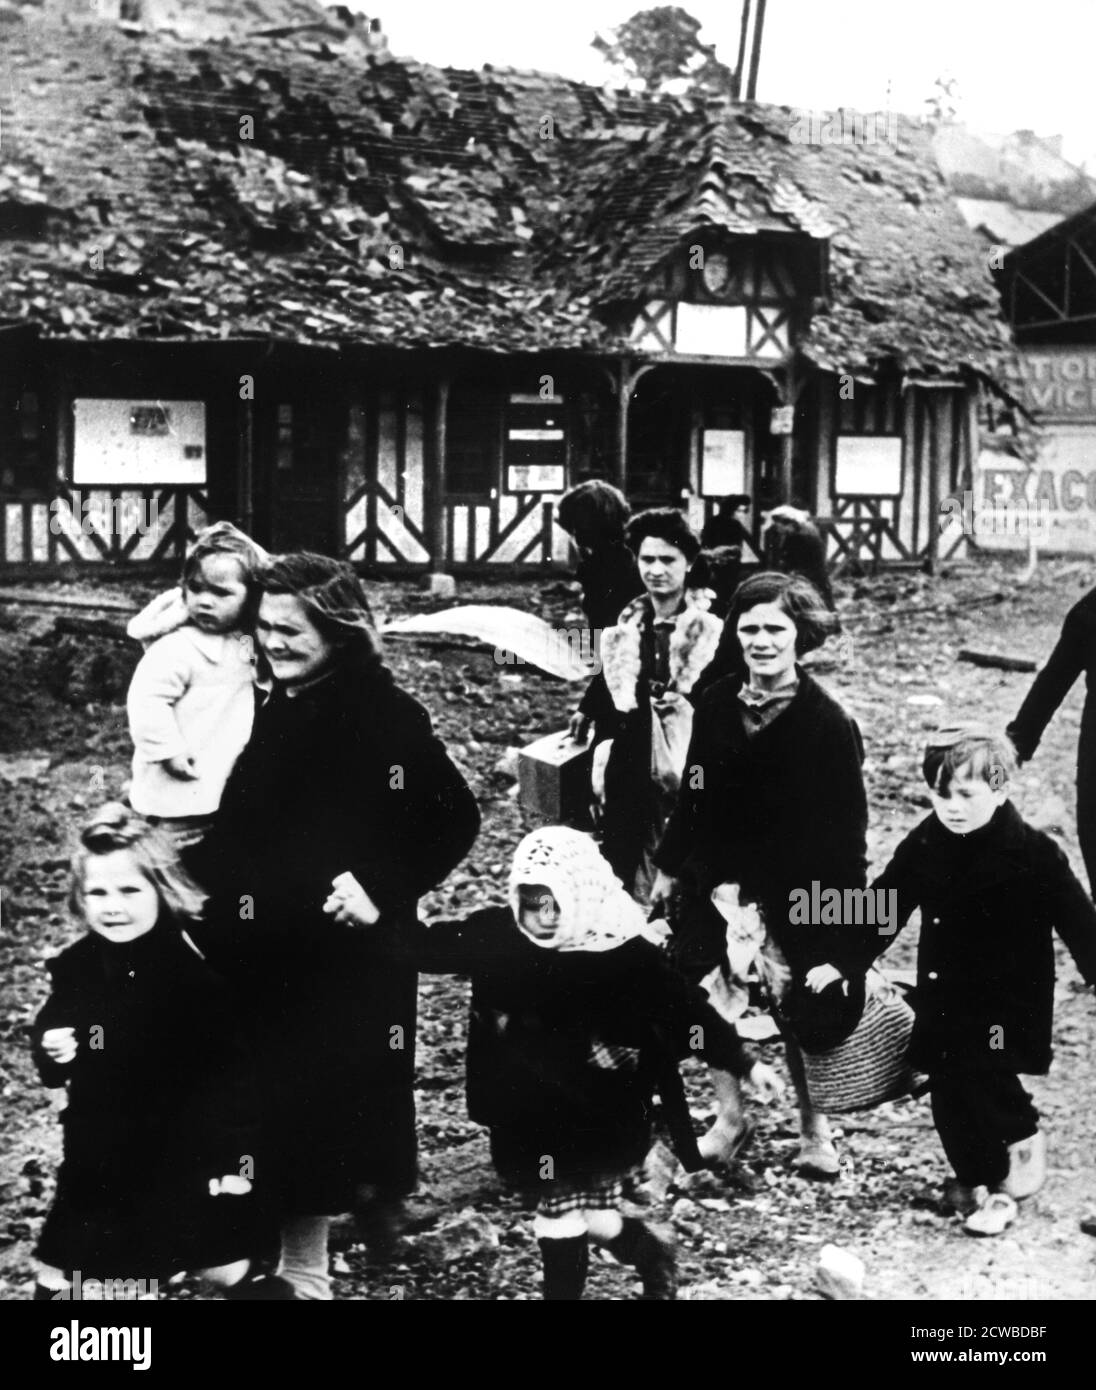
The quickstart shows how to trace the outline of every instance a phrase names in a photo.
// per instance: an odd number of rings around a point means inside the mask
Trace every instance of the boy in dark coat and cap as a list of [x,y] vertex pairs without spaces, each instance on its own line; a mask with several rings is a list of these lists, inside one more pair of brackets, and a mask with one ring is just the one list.
[[1016,1199],[1033,1195],[1045,1179],[1045,1139],[1038,1129],[1038,1114],[1016,1073],[1045,1074],[1050,1066],[1055,972],[1053,934],[1057,930],[1087,984],[1096,984],[1096,910],[1053,839],[1026,824],[1008,800],[1012,753],[1007,739],[977,725],[941,729],[927,745],[923,767],[934,810],[899,846],[874,889],[897,892],[897,923],[904,924],[917,906],[922,912],[912,1063],[929,1074],[934,1122],[955,1175],[948,1194],[970,1235],[999,1235],[1017,1215]]

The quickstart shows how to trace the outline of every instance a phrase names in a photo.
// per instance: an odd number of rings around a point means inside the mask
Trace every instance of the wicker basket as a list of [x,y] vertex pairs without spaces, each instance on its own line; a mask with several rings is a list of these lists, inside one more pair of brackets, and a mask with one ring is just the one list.
[[915,1077],[907,1060],[915,1014],[898,989],[889,983],[881,973],[873,970],[866,977],[867,994],[863,1016],[855,1031],[842,1043],[828,1052],[802,1053],[809,1094],[815,1107],[824,1112],[843,1112],[867,1109],[909,1093]]

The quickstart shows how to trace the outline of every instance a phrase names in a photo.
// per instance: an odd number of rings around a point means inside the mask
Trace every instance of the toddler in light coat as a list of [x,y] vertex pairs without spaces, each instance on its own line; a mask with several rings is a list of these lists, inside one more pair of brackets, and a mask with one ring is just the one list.
[[128,626],[129,635],[146,644],[146,651],[134,674],[126,700],[134,752],[130,798],[133,809],[170,833],[179,849],[197,843],[219,805],[228,774],[250,735],[254,714],[255,647],[251,633],[256,603],[255,575],[266,557],[264,551],[230,523],[219,522],[203,531],[188,552],[180,587],[152,601]]

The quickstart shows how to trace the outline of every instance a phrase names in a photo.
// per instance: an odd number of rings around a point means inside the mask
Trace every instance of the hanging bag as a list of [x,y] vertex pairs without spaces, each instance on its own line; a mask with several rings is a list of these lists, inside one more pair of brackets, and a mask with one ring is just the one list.
[[915,1077],[907,1058],[915,1015],[900,991],[878,970],[872,969],[867,973],[864,1012],[854,1032],[837,1046],[827,1051],[802,1053],[808,1090],[814,1106],[825,1113],[868,1109],[911,1092]]

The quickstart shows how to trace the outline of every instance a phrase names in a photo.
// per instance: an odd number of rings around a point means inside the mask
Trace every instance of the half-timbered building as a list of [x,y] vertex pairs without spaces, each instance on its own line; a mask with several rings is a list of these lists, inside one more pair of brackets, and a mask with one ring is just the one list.
[[886,142],[811,145],[794,135],[800,114],[773,106],[634,96],[535,72],[442,70],[306,34],[201,44],[101,21],[92,10],[46,5],[5,13],[0,184],[0,566],[175,562],[187,537],[209,517],[231,517],[272,548],[305,546],[348,557],[370,572],[478,572],[564,565],[570,552],[553,510],[563,489],[590,476],[617,481],[636,504],[676,503],[699,525],[727,493],[800,503],[823,518],[835,560],[932,562],[938,549],[938,501],[968,478],[977,447],[979,394],[1003,387],[1009,345],[983,248],[955,211],[920,124],[896,119]]

